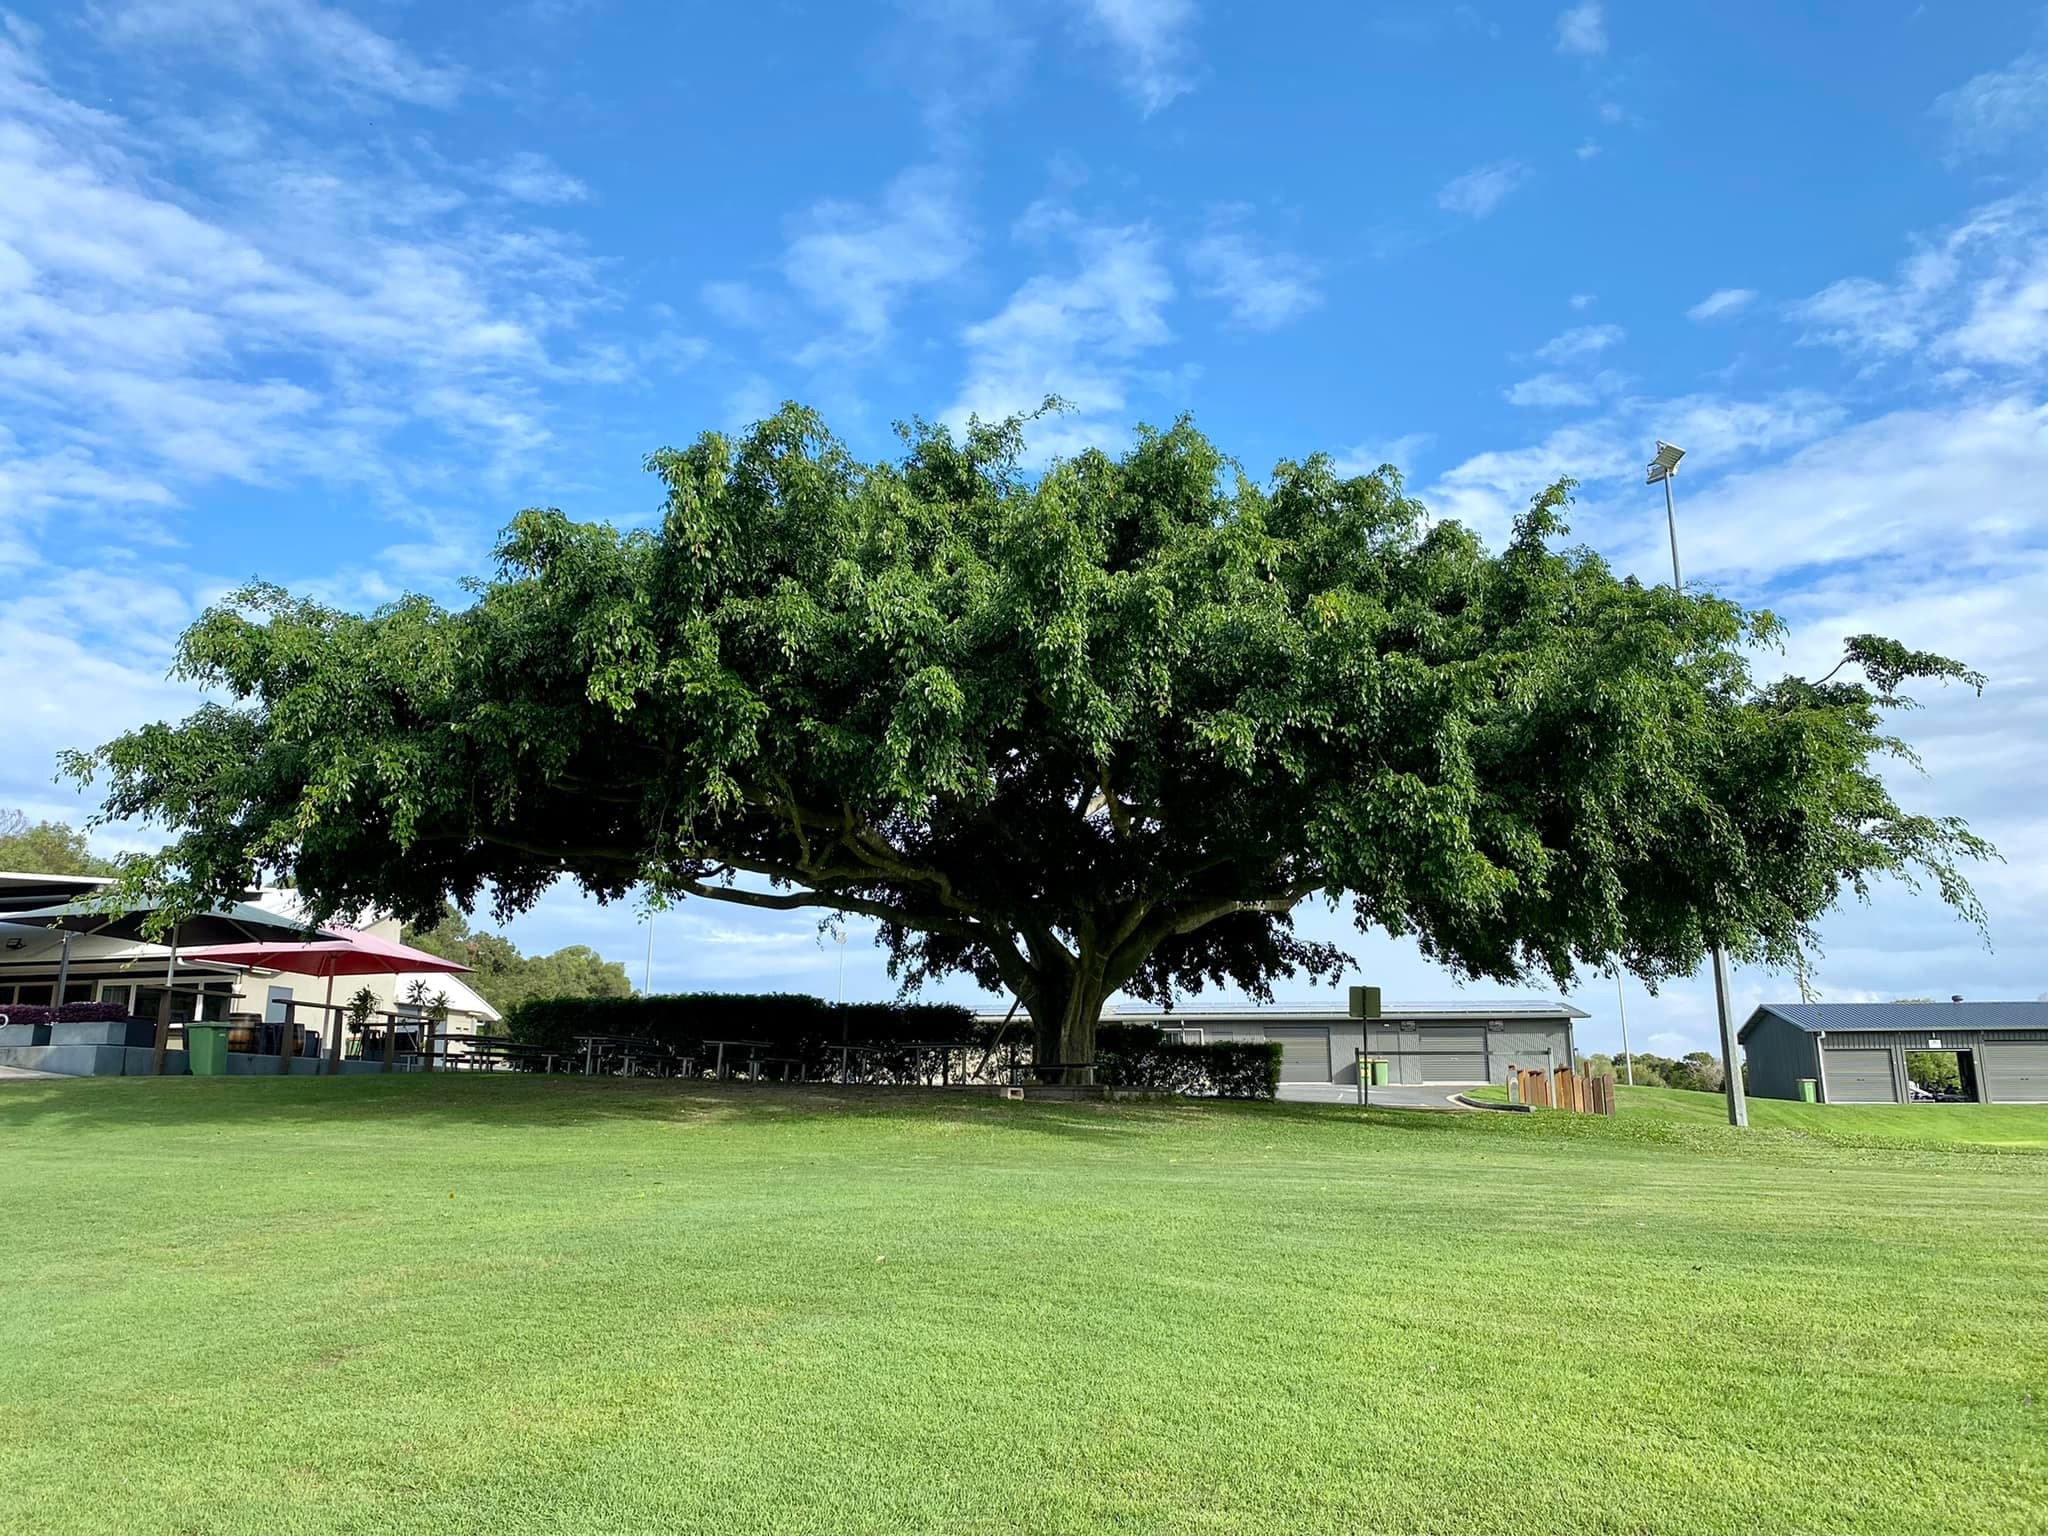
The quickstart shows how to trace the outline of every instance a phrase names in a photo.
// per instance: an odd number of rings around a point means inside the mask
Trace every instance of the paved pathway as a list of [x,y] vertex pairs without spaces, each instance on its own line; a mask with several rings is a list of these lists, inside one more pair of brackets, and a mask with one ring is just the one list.
[[0,1066],[0,1081],[11,1080],[53,1080],[62,1075],[29,1069],[5,1066]]
[[[1454,1085],[1435,1084],[1423,1086],[1384,1085],[1368,1089],[1369,1102],[1382,1107],[1449,1109],[1467,1111],[1471,1107],[1455,1103],[1455,1095],[1479,1085]],[[1282,1083],[1278,1095],[1281,1101],[1357,1105],[1358,1091],[1355,1085],[1307,1083]]]

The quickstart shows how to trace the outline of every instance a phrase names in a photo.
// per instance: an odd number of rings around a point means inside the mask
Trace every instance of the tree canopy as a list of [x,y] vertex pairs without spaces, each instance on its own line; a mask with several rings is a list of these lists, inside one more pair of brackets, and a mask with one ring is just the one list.
[[21,809],[0,809],[0,870],[37,873],[110,876],[117,872],[117,862],[91,853],[86,832],[57,820],[32,821]]
[[873,917],[905,984],[956,971],[1016,993],[1036,1023],[1041,1061],[1087,1061],[1102,1000],[1120,988],[1156,1000],[1226,981],[1264,997],[1279,973],[1335,977],[1346,957],[1296,935],[1292,913],[1311,898],[1338,905],[1465,977],[1557,982],[1619,963],[1650,984],[1694,970],[1715,941],[1746,960],[1791,963],[1840,896],[1882,876],[1925,877],[1969,920],[1982,917],[1957,864],[1990,851],[1960,823],[1902,811],[1878,771],[1909,751],[1884,725],[1909,678],[1983,681],[1948,659],[1857,636],[1827,679],[1758,681],[1750,658],[1779,639],[1779,621],[1713,595],[1619,578],[1594,551],[1563,546],[1570,481],[1540,492],[1497,554],[1459,523],[1431,520],[1391,467],[1347,478],[1320,454],[1252,479],[1187,422],[1025,473],[1021,423],[905,427],[899,457],[862,463],[809,412],[792,405],[737,439],[714,433],[647,459],[666,492],[655,526],[625,530],[531,509],[504,531],[495,573],[456,611],[414,596],[362,617],[259,584],[207,612],[182,638],[178,673],[225,696],[182,722],[135,729],[67,766],[106,785],[105,816],[156,818],[176,835],[141,877],[194,896],[236,891],[257,871],[287,872],[319,912],[377,905],[432,924],[447,900],[521,910],[563,876],[605,900],[631,892]]
[[439,921],[428,927],[404,927],[402,941],[433,954],[469,965],[473,970],[464,980],[503,1014],[531,999],[573,997],[624,998],[633,992],[624,964],[605,960],[593,947],[569,945],[546,955],[523,955],[508,937],[473,927],[454,906],[444,906]]

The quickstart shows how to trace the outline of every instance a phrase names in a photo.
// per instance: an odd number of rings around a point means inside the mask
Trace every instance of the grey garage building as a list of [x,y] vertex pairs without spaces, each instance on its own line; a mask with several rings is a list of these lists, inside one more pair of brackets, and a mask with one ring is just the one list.
[[1272,1040],[1282,1043],[1282,1084],[1357,1084],[1357,1052],[1387,1059],[1391,1083],[1465,1085],[1499,1081],[1511,1066],[1542,1068],[1566,1065],[1573,1059],[1573,1022],[1589,1015],[1560,1001],[1521,998],[1447,1003],[1386,1002],[1379,1020],[1351,1019],[1346,1005],[1254,1005],[1171,1011],[1118,1010],[1103,1022],[1151,1023],[1191,1041]]
[[2048,1103],[2048,1002],[1994,1002],[1769,1004],[1756,1009],[1739,1033],[1749,1067],[1749,1092],[1756,1097],[1799,1099],[1801,1079],[1814,1079],[1820,1101],[1840,1103],[1902,1103],[1908,1099],[1906,1055],[1919,1052],[1955,1052],[1966,1096],[1986,1103]]

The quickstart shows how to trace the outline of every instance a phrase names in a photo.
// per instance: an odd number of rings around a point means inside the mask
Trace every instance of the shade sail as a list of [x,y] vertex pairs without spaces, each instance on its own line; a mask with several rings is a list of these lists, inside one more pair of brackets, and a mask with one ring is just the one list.
[[[311,928],[301,920],[246,903],[234,902],[180,917],[174,928],[180,950],[201,944],[237,944],[264,941],[336,938],[334,931]],[[144,929],[161,905],[154,902],[126,903],[110,908],[92,897],[58,905],[5,914],[9,922],[135,939],[145,938]]]
[[417,973],[462,973],[471,970],[466,965],[358,930],[335,927],[331,938],[309,942],[282,940],[189,946],[182,952],[188,957],[311,976],[334,976]]

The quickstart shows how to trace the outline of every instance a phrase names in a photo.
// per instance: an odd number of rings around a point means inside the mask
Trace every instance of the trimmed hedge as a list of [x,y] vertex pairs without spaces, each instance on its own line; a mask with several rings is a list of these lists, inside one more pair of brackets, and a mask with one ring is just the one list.
[[[685,1055],[702,1056],[706,1040],[763,1041],[763,1055],[798,1059],[812,1072],[838,1068],[840,1044],[967,1044],[987,1049],[999,1026],[980,1023],[969,1008],[955,1004],[831,1003],[807,994],[690,993],[619,998],[538,998],[515,1006],[505,1018],[511,1040],[563,1051],[574,1050],[577,1035],[618,1035],[653,1039]],[[869,1077],[896,1079],[938,1074],[937,1052],[906,1049],[857,1056],[856,1070]],[[1013,1023],[1008,1040],[1029,1039]]]
[[60,1022],[73,1023],[122,1021],[130,1017],[130,1010],[122,1004],[97,1001],[76,1001],[59,1005],[37,1004],[0,1004],[0,1023],[19,1025],[40,1025]]
[[1135,1023],[1115,1023],[1097,1027],[1096,1080],[1101,1085],[1197,1096],[1254,1099],[1275,1099],[1280,1078],[1282,1047],[1278,1042],[1216,1042],[1197,1044],[1170,1040],[1160,1027]]

